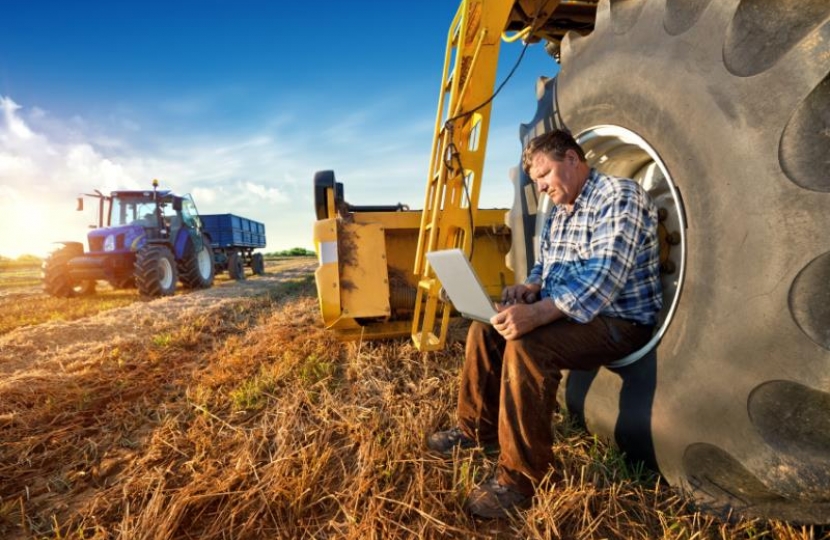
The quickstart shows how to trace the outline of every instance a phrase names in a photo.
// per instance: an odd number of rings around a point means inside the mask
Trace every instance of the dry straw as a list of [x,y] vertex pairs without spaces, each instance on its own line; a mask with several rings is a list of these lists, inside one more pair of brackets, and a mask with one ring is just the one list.
[[267,293],[181,310],[161,321],[147,318],[156,302],[137,304],[144,314],[87,320],[87,331],[104,319],[110,327],[121,317],[149,323],[124,331],[124,338],[82,347],[72,342],[41,356],[26,348],[34,362],[27,369],[15,354],[24,348],[21,329],[3,338],[0,366],[11,366],[0,385],[0,534],[4,538],[182,539],[344,538],[349,539],[456,538],[581,538],[642,539],[777,538],[802,540],[821,537],[822,531],[774,522],[733,520],[725,522],[697,512],[653,474],[630,466],[618,453],[561,417],[555,418],[557,466],[529,510],[504,521],[476,521],[462,511],[466,491],[493,470],[492,458],[476,453],[462,453],[447,461],[427,454],[422,441],[428,432],[451,424],[463,345],[455,341],[444,353],[419,354],[405,341],[340,344],[320,327],[314,289],[308,275],[272,284]]

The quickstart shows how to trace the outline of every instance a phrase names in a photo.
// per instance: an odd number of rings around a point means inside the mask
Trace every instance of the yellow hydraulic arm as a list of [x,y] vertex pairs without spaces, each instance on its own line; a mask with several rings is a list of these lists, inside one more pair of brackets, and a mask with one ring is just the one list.
[[471,257],[473,248],[473,232],[477,223],[478,204],[489,125],[491,106],[490,100],[494,89],[500,44],[503,32],[518,22],[522,27],[512,39],[538,39],[537,33],[559,4],[558,0],[515,1],[495,0],[462,0],[449,31],[424,205],[413,273],[419,277],[412,329],[412,339],[418,349],[423,351],[443,349],[450,318],[450,310],[439,298],[440,284],[425,259],[426,252],[459,247]]

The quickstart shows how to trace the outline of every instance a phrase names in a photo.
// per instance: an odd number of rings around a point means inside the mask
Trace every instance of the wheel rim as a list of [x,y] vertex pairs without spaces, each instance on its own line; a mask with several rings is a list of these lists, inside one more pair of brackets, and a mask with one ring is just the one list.
[[199,270],[200,276],[205,279],[210,276],[210,272],[213,262],[212,253],[207,249],[203,248],[199,254],[197,258],[197,262]]
[[[645,188],[652,197],[660,213],[661,258],[661,282],[663,290],[663,308],[659,314],[655,332],[646,345],[629,355],[609,364],[608,367],[617,368],[632,364],[652,350],[664,335],[676,311],[685,277],[685,269],[687,244],[685,216],[679,192],[670,174],[654,148],[636,133],[620,126],[602,125],[585,130],[576,136],[576,140],[583,147],[589,165],[606,174],[633,179]],[[549,202],[546,197],[542,203],[549,207]],[[544,208],[542,215],[546,215],[549,208]]]
[[160,277],[159,282],[162,289],[169,289],[173,284],[173,268],[171,262],[166,258],[162,258],[159,262],[159,269]]

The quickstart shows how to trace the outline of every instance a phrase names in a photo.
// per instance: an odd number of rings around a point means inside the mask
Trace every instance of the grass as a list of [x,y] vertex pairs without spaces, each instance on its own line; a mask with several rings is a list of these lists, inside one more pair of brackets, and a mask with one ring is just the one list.
[[71,298],[55,298],[44,295],[25,296],[6,306],[0,313],[0,336],[18,327],[36,325],[52,321],[70,321],[85,318],[107,310],[132,304],[138,300],[137,292],[128,290],[100,292],[94,296]]
[[407,341],[340,343],[320,327],[315,291],[310,277],[301,277],[277,286],[269,295],[212,305],[207,309],[147,328],[146,336],[103,344],[96,355],[75,355],[61,349],[36,369],[8,374],[0,384],[0,537],[11,539],[180,539],[338,538],[357,539],[451,538],[768,539],[807,540],[824,536],[822,529],[756,520],[722,521],[698,511],[651,472],[628,463],[616,450],[584,432],[564,414],[555,418],[557,464],[530,510],[504,522],[476,521],[465,514],[461,505],[468,490],[495,468],[494,457],[476,453],[459,453],[454,460],[439,459],[424,451],[423,435],[452,423],[463,345],[454,342],[442,353],[419,354]]
[[[56,321],[74,321],[95,315],[102,312],[130,305],[141,300],[136,289],[114,290],[106,282],[98,281],[95,295],[69,298],[57,298],[42,294],[42,281],[39,264],[30,262],[4,261],[0,265],[0,293],[12,294],[13,302],[4,302],[0,311],[0,336],[20,327],[36,325]],[[266,262],[267,270],[272,271],[282,266],[295,264],[304,258],[269,258]],[[215,279],[216,286],[221,286],[233,282],[226,272],[217,275]],[[292,281],[285,284],[288,289],[298,287],[297,282]],[[176,294],[180,295],[190,293],[180,288]],[[157,340],[164,342],[165,336],[156,336]]]
[[35,262],[0,261],[0,291],[21,287],[39,286],[41,282],[40,269],[40,264]]

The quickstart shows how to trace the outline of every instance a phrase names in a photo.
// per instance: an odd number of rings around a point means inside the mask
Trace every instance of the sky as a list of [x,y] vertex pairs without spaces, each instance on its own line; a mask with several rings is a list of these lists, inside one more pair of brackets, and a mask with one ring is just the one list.
[[[383,2],[378,0],[292,2],[240,0],[75,0],[0,0],[0,256],[46,255],[57,241],[83,241],[94,216],[88,203],[84,212],[75,212],[75,199],[83,192],[149,188],[156,177],[162,187],[192,195],[201,214],[237,214],[266,224],[267,253],[297,247],[313,249],[312,229],[315,218],[312,183],[315,171],[331,169],[344,185],[346,201],[354,205],[403,204],[422,209],[449,25],[458,7],[454,1]],[[540,44],[531,45],[513,76],[494,100],[480,203],[483,208],[508,207],[513,199],[508,170],[520,160],[519,125],[534,117],[536,79],[555,75],[557,67]],[[521,43],[503,43],[497,84],[503,81],[521,53]]]

